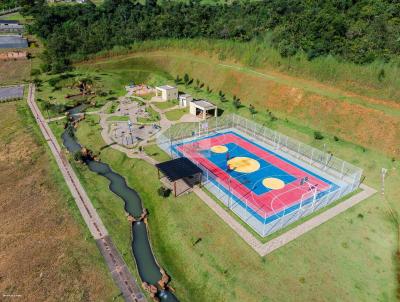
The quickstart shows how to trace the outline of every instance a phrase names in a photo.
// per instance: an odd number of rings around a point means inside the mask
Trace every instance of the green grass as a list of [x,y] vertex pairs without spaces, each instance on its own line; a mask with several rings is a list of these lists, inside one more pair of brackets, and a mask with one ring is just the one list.
[[146,154],[152,157],[156,160],[160,162],[170,160],[170,156],[166,153],[160,148],[155,144],[151,145],[148,145],[144,147],[144,150]]
[[166,118],[171,121],[177,121],[181,119],[183,115],[184,115],[189,112],[187,108],[182,108],[184,109],[176,109],[168,111],[165,114]]
[[160,117],[158,113],[150,106],[149,106],[144,110],[149,113],[149,117],[146,118],[142,117],[138,117],[137,121],[140,123],[146,124],[149,123],[154,123],[159,121],[160,119]]
[[162,110],[170,109],[170,108],[174,107],[178,104],[176,100],[175,102],[173,101],[168,101],[164,102],[157,102],[153,103],[156,107]]
[[107,118],[107,121],[129,121],[130,119],[130,117],[128,116],[111,116]]
[[[254,40],[246,43],[229,40],[220,40],[200,39],[172,39],[150,40],[135,44],[128,48],[118,47],[110,51],[104,51],[92,57],[108,57],[144,51],[148,53],[157,50],[186,50],[207,53],[211,56],[216,57],[223,61],[234,61],[239,62],[248,67],[272,69],[289,74],[300,77],[318,81],[357,93],[373,97],[386,98],[396,100],[399,98],[400,84],[399,76],[400,69],[397,62],[385,63],[381,61],[377,61],[370,64],[359,65],[352,63],[341,61],[331,56],[317,58],[311,61],[307,59],[306,55],[300,53],[293,58],[282,58],[277,50],[271,47],[269,41],[265,40]],[[378,77],[381,70],[384,70],[385,77],[380,79]]]

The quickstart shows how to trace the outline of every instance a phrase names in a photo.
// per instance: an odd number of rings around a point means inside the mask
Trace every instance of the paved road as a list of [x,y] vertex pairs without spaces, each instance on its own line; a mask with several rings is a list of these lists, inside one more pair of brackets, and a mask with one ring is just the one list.
[[120,289],[126,301],[144,302],[146,300],[135,280],[131,274],[108,234],[106,229],[72,168],[70,164],[62,152],[61,148],[39,109],[35,101],[35,86],[31,84],[29,87],[28,98],[28,104],[40,128],[40,129],[50,148],[79,209],[84,220],[96,242],[105,260],[115,282]]

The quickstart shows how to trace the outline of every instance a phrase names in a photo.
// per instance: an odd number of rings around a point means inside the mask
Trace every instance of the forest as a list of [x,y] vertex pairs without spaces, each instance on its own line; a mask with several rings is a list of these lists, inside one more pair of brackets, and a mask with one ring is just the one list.
[[284,57],[293,56],[299,52],[303,52],[309,60],[322,56],[330,55],[345,61],[361,64],[369,63],[378,60],[389,62],[400,55],[400,1],[394,0],[281,0],[239,2],[212,4],[205,4],[197,0],[191,0],[187,2],[149,0],[144,4],[127,0],[106,0],[100,7],[90,3],[79,5],[48,5],[45,1],[21,0],[24,7],[23,13],[34,17],[34,22],[28,29],[43,40],[46,46],[44,57],[46,63],[44,69],[56,71],[60,71],[70,64],[71,60],[82,59],[91,54],[118,46],[126,46],[146,40],[153,40],[163,38],[203,38],[244,42],[255,40],[261,43],[268,43]]
[[0,1],[0,10],[3,10],[13,8],[17,6],[18,4],[18,0],[4,0]]

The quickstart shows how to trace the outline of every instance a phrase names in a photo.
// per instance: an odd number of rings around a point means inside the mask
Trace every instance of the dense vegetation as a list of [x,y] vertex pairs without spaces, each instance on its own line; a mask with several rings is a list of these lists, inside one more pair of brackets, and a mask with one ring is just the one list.
[[138,41],[162,38],[186,38],[205,37],[215,39],[246,41],[257,39],[260,43],[269,43],[280,52],[283,57],[292,56],[301,51],[310,59],[326,55],[331,55],[356,63],[367,63],[378,59],[387,61],[400,54],[400,2],[393,0],[331,0],[327,1],[317,0],[304,1],[300,0],[280,0],[212,5],[203,4],[198,1],[183,2],[179,1],[166,1],[158,3],[154,0],[147,1],[145,5],[127,0],[106,0],[103,5],[96,6],[91,3],[83,5],[64,5],[48,6],[43,0],[27,5],[25,11],[36,18],[31,30],[47,43],[46,60],[49,64],[45,68],[56,70],[62,69],[73,58],[78,58],[120,45],[126,46]]
[[12,8],[16,7],[18,3],[17,2],[19,1],[15,0],[4,0],[0,1],[0,10],[3,10]]

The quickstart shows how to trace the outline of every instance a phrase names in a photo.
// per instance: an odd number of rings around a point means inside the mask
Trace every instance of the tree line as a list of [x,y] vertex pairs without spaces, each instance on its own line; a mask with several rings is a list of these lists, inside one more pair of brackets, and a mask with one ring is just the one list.
[[34,16],[34,21],[28,29],[41,38],[47,46],[44,54],[45,70],[61,71],[71,60],[83,58],[89,54],[110,49],[117,45],[128,46],[133,43],[151,39],[168,38],[204,38],[234,40],[244,42],[255,39],[262,43],[268,43],[278,50],[283,57],[290,57],[301,51],[305,53],[310,60],[319,56],[332,55],[345,60],[361,64],[379,60],[389,61],[400,54],[400,2],[396,0],[279,0],[242,2],[208,5],[197,0],[181,1],[163,1],[149,0],[144,4],[128,0],[106,0],[100,7],[90,3],[79,5],[49,5],[43,0],[21,0],[25,13]]

